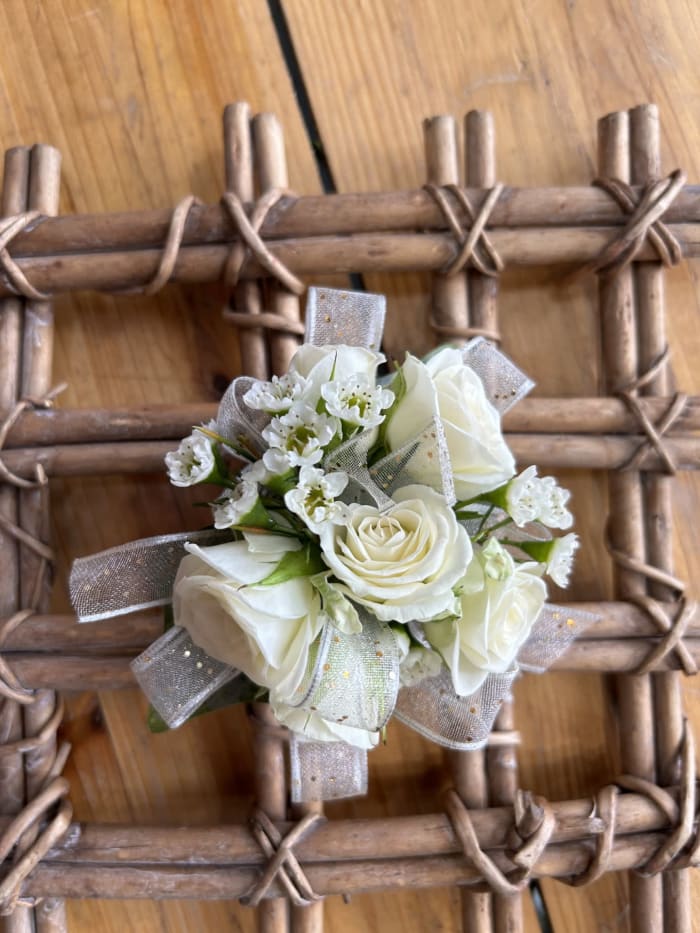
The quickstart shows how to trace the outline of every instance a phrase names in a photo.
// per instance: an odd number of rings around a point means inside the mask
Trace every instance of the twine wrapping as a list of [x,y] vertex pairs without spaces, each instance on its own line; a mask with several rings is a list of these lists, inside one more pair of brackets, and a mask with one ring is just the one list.
[[26,833],[39,823],[58,803],[58,810],[30,847],[20,857],[0,882],[0,916],[6,916],[12,913],[18,905],[35,906],[38,899],[21,897],[22,885],[45,855],[64,835],[70,826],[73,810],[67,796],[69,792],[69,782],[64,778],[59,776],[71,746],[63,745],[57,757],[41,792],[14,818],[0,838],[0,861],[4,861]]
[[516,868],[506,875],[481,848],[467,808],[455,790],[450,788],[445,797],[446,813],[457,839],[462,847],[465,857],[483,876],[485,884],[470,886],[471,890],[493,891],[504,896],[511,896],[519,893],[527,886],[537,861],[547,845],[555,826],[555,818],[550,805],[545,799],[518,790],[514,806],[514,823],[516,847],[508,853]]
[[319,814],[309,813],[284,837],[266,814],[258,807],[251,818],[251,832],[269,861],[261,877],[247,894],[240,898],[242,904],[253,907],[257,906],[276,879],[280,880],[294,906],[307,906],[322,899],[313,890],[294,852],[294,846],[312,832],[324,818]]
[[[453,276],[470,265],[483,274],[492,277],[498,276],[504,268],[503,262],[486,232],[488,221],[503,189],[500,183],[490,189],[478,211],[474,209],[464,189],[454,184],[439,186],[427,183],[424,188],[434,200],[442,212],[448,226],[454,235],[458,248],[457,255],[440,271],[447,276]],[[470,224],[469,228],[464,227],[446,195],[446,191],[450,192],[462,208]]]
[[[591,818],[601,827],[595,838],[595,848],[585,869],[576,876],[558,879],[571,886],[583,886],[594,882],[607,871],[614,847],[619,795],[622,789],[646,796],[667,818],[673,828],[654,854],[636,873],[646,877],[668,870],[676,870],[700,865],[700,831],[695,828],[697,797],[695,747],[691,730],[685,719],[682,739],[678,754],[681,762],[681,777],[678,803],[669,791],[645,779],[629,775],[623,775],[599,791],[594,798]],[[490,891],[506,896],[518,894],[526,887],[535,872],[537,862],[547,846],[556,827],[556,819],[549,803],[544,799],[519,790],[513,805],[513,829],[507,850],[508,857],[515,867],[513,871],[503,872],[480,846],[468,810],[454,789],[449,789],[445,801],[446,813],[466,858],[481,874],[485,881],[469,887],[475,891]]]
[[632,673],[640,675],[651,672],[670,652],[675,652],[681,668],[688,675],[697,673],[698,669],[696,662],[682,640],[688,625],[697,610],[697,602],[688,600],[685,595],[686,583],[676,576],[637,558],[633,557],[618,549],[611,542],[608,532],[604,538],[607,549],[615,564],[622,568],[639,574],[654,582],[667,587],[676,593],[675,614],[671,615],[666,605],[650,596],[640,595],[630,600],[646,612],[663,637],[651,650],[645,659]]
[[291,192],[274,187],[260,197],[254,204],[249,218],[242,200],[234,192],[226,191],[221,200],[243,242],[236,242],[230,252],[226,265],[224,277],[227,284],[232,287],[236,285],[248,254],[254,255],[259,264],[271,274],[284,288],[297,295],[301,295],[305,290],[305,284],[291,272],[267,247],[259,232],[270,210],[285,196],[290,196]]
[[[0,515],[0,529],[17,541],[31,550],[40,558],[29,607],[18,611],[3,621],[0,627],[0,649],[10,633],[35,612],[39,601],[44,578],[54,561],[54,552],[50,546],[4,516]],[[27,397],[19,400],[0,422],[0,454],[12,428],[24,411],[31,409],[47,409],[52,407],[55,398],[66,386],[62,383],[39,398]],[[7,662],[0,653],[0,696],[27,706],[34,701],[34,691],[24,688]],[[35,464],[35,479],[29,480],[15,474],[6,466],[0,456],[0,482],[4,482],[23,490],[32,489],[46,489],[49,480],[41,463]]]
[[38,290],[30,283],[21,269],[10,254],[7,248],[14,237],[32,225],[38,220],[45,219],[40,211],[28,211],[0,220],[0,267],[7,278],[11,286],[17,294],[29,300],[40,301],[49,300],[51,296]]
[[578,270],[577,277],[592,272],[605,276],[614,275],[634,260],[648,238],[661,262],[668,267],[678,264],[682,258],[682,248],[676,237],[661,220],[685,184],[686,176],[682,170],[677,169],[666,178],[651,181],[644,186],[637,202],[633,188],[619,179],[599,178],[592,183],[606,192],[620,207],[624,213],[629,215],[629,220],[618,236],[607,245],[598,256]]
[[173,209],[167,235],[156,270],[152,278],[145,285],[123,290],[119,294],[130,295],[142,295],[151,296],[160,291],[169,281],[174,271],[184,235],[186,221],[193,206],[202,203],[193,195],[186,195]]
[[675,475],[677,468],[673,456],[664,442],[663,437],[683,413],[689,397],[683,393],[676,393],[670,403],[667,409],[655,425],[638,401],[637,392],[650,383],[663,369],[667,364],[670,356],[668,345],[651,364],[644,373],[621,388],[616,393],[623,401],[633,415],[637,418],[645,438],[629,459],[618,468],[622,470],[634,470],[640,467],[649,449],[655,450],[669,475]]

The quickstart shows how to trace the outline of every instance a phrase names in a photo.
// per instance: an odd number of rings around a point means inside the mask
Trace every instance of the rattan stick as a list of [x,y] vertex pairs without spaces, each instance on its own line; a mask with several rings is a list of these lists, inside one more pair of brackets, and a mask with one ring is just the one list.
[[[52,444],[83,443],[111,440],[180,439],[189,433],[193,425],[206,422],[216,415],[217,405],[205,402],[126,409],[58,409],[25,412],[10,431],[6,444],[8,448]],[[638,434],[639,422],[623,402],[616,398],[580,398],[572,406],[570,398],[526,398],[505,415],[503,425],[507,432],[550,434]],[[666,436],[672,436],[700,430],[700,397],[690,397],[682,413]],[[651,397],[640,400],[641,406],[653,422],[657,422],[670,405],[672,399]]]
[[[492,115],[486,111],[470,111],[465,118],[465,173],[468,186],[490,188],[496,184],[495,131]],[[482,752],[482,768],[486,771],[488,783],[483,804],[500,805],[512,803],[518,788],[518,765],[515,745],[491,748],[487,753]],[[498,279],[470,270],[468,274],[469,300],[469,322],[471,326],[494,334],[498,334]],[[521,898],[495,895],[492,902],[493,924],[497,933],[518,933],[524,928]],[[495,731],[512,731],[515,723],[512,697],[504,703],[494,726]]]
[[[50,477],[68,476],[126,474],[137,472],[164,472],[163,457],[177,444],[175,439],[73,444],[13,449],[2,452],[2,458],[7,467],[20,476],[30,477],[36,464],[40,463]],[[571,469],[614,470],[624,465],[637,450],[643,441],[642,437],[566,435],[507,434],[506,439],[518,462],[524,465],[534,462],[544,469]],[[680,470],[700,468],[700,440],[695,437],[674,437],[667,442],[666,446]],[[664,465],[656,453],[649,452],[640,466],[642,470],[657,470]]]
[[[260,703],[253,706],[252,720],[256,727],[254,732],[255,788],[257,805],[274,821],[286,820],[287,800],[286,771],[284,741],[279,734],[279,727],[269,705]],[[261,933],[288,933],[290,917],[290,905],[286,898],[278,897],[262,903],[258,908],[258,928]]]
[[[40,397],[51,389],[53,354],[53,310],[50,304],[30,301],[25,304],[22,361],[22,396]],[[54,147],[36,144],[31,150],[28,207],[49,216],[58,212],[59,201],[61,155]],[[50,599],[51,574],[48,567],[42,567],[41,559],[28,547],[20,547],[20,603],[23,608],[32,606],[47,611]],[[47,486],[32,490],[22,490],[20,494],[20,526],[46,543],[50,534],[50,518]],[[55,761],[57,748],[56,734],[39,748],[26,754],[24,762],[26,800],[30,801],[40,793]],[[57,697],[53,690],[43,690],[37,693],[34,703],[23,709],[24,736],[36,736],[56,712]],[[34,914],[36,933],[55,933],[67,928],[64,901],[53,898]],[[19,851],[27,848],[38,835],[35,827],[20,840]],[[35,588],[38,580],[41,588]]]
[[[424,121],[423,130],[428,183],[440,186],[460,183],[460,175],[456,122],[451,116],[435,116]],[[467,328],[469,321],[467,277],[463,272],[448,276],[438,273],[432,277],[432,292],[431,311],[437,327]],[[483,751],[462,753],[449,753],[448,757],[455,786],[463,802],[470,808],[480,808],[487,804]],[[492,930],[491,915],[491,896],[487,893],[474,893],[464,890],[461,895],[462,930],[477,933],[488,933]]]
[[[26,893],[37,896],[52,894],[68,898],[173,898],[228,899],[240,897],[250,889],[260,874],[260,865],[222,866],[219,859],[214,865],[186,864],[166,865],[134,864],[88,865],[47,860],[39,864],[25,886]],[[374,859],[371,851],[368,858],[349,861],[333,861],[304,865],[306,875],[315,892],[321,895],[336,895],[404,888],[414,889],[475,883],[480,880],[479,873],[460,855],[399,858],[385,861]],[[535,877],[566,877],[585,871],[592,854],[590,839],[548,847],[533,872]],[[608,865],[610,871],[628,871],[645,864],[665,840],[664,833],[637,833],[616,839]],[[512,864],[503,851],[494,851],[488,853],[501,870],[510,871]],[[268,893],[277,900],[284,890],[275,882]]]
[[[14,298],[1,303],[0,310],[0,391],[3,407],[11,407],[18,399],[21,392],[21,364],[23,313],[22,303]],[[29,186],[29,148],[18,147],[5,152],[2,200],[2,214],[6,216],[26,211]],[[3,615],[10,615],[20,608],[20,571],[19,550],[17,542],[7,534],[0,532],[0,563],[3,569],[0,575],[0,609]],[[23,760],[21,755],[5,754],[0,769],[0,809],[3,814],[16,814],[22,809],[25,794]],[[21,708],[17,703],[5,699],[0,708],[0,743],[16,741],[22,737],[23,727]],[[33,933],[33,918],[31,909],[19,908],[11,916],[3,918],[2,926],[6,933]],[[19,497],[16,490],[9,486],[0,486],[0,515],[17,525],[19,517]]]
[[[276,115],[271,113],[261,113],[253,119],[252,128],[256,159],[256,165],[261,194],[274,189],[286,189],[289,183],[288,178],[283,129]],[[288,370],[289,363],[299,344],[295,335],[272,331],[269,335],[270,368],[272,373],[280,375]],[[299,321],[301,317],[299,298],[275,282],[269,282],[267,288],[268,300],[265,308],[289,321]]]
[[[224,113],[224,146],[226,187],[244,201],[252,202],[254,198],[254,170],[249,105],[243,101],[226,106]],[[263,328],[247,328],[241,330],[239,335],[242,372],[257,378],[266,378],[268,374],[267,358]],[[259,285],[255,282],[240,281],[233,290],[233,308],[250,314],[259,314],[263,309]]]
[[[666,348],[665,305],[665,280],[663,268],[659,263],[638,263],[635,269],[638,309],[640,372],[645,372]],[[660,782],[671,783],[679,774],[678,755],[682,740],[684,724],[681,684],[677,673],[666,673],[654,676],[653,683],[657,727],[656,734],[657,771]],[[673,514],[671,476],[646,477],[644,486],[647,556],[651,564],[673,573],[673,547],[672,530]],[[642,184],[661,176],[659,115],[655,105],[643,105],[630,111],[632,150],[632,181]],[[663,880],[663,902],[664,930],[668,933],[691,933],[690,879],[687,871],[667,873]],[[667,365],[641,392],[651,395],[668,395],[672,388],[669,369]],[[664,599],[674,596],[665,586],[651,583],[649,589],[651,596]]]
[[[426,119],[423,123],[424,146],[428,183],[437,186],[456,184],[460,182],[459,158],[456,122],[452,116],[443,115]],[[466,276],[463,272],[448,276],[438,272],[432,278],[431,314],[437,327],[465,328],[469,324],[468,309],[468,294]]]
[[[428,193],[421,189],[385,192],[308,195],[287,199],[265,219],[261,231],[263,238],[284,239],[368,233],[384,231],[446,230],[444,216]],[[166,240],[173,208],[132,212],[68,215],[46,220],[33,229],[19,233],[13,241],[11,251],[14,256],[55,256],[65,253],[117,252],[125,250],[158,249]],[[590,226],[609,227],[608,236],[626,222],[626,218],[610,197],[600,189],[588,187],[505,188],[491,215],[491,227],[526,228],[536,228]],[[183,241],[186,246],[230,242],[235,233],[228,215],[220,204],[204,206],[195,205],[188,216]],[[678,225],[691,226],[700,223],[700,186],[689,185],[682,190],[663,218],[678,231]],[[485,193],[478,189],[466,189],[470,202],[479,204]],[[634,189],[637,199],[641,189]]]
[[[352,272],[438,272],[455,258],[456,248],[452,235],[431,233],[415,234],[392,233],[360,234],[350,237],[328,236],[276,240],[269,243],[270,253],[297,276],[314,276]],[[152,278],[160,264],[162,248],[93,253],[64,253],[17,258],[17,265],[35,287],[44,292],[56,294],[72,290],[111,291],[139,287]],[[504,228],[489,229],[489,237],[506,266],[538,266],[587,262],[596,258],[615,236],[612,228],[565,227],[532,231]],[[223,277],[231,245],[182,246],[174,267],[172,280],[188,284],[217,281]],[[671,227],[681,243],[683,257],[700,257],[700,224]],[[241,271],[242,280],[266,277],[270,274],[253,256],[247,256]],[[639,259],[652,260],[657,257],[653,246],[646,244],[640,250]],[[0,283],[0,297],[12,295],[12,289],[4,279]]]
[[[466,176],[467,186],[478,188],[491,188],[496,184],[495,135],[493,116],[489,111],[474,111],[469,112],[465,119],[465,138]],[[469,292],[470,325],[494,333],[498,330],[497,309],[498,279],[491,276],[485,276],[471,269],[468,276]]]
[[[6,654],[5,658],[23,685],[28,688],[37,689],[54,687],[58,690],[105,689],[131,687],[134,682],[128,665],[146,644],[120,647],[121,654],[108,653],[78,654],[69,651],[18,651]],[[563,657],[552,664],[551,670],[610,673],[630,672],[637,669],[656,645],[659,639],[625,638],[621,639],[582,639],[574,642]],[[700,637],[689,637],[684,642],[694,662],[700,666]],[[655,665],[655,670],[679,670],[679,664],[675,656],[668,656]]]
[[[110,865],[123,860],[126,864],[183,865],[200,861],[204,865],[261,865],[265,859],[248,826],[243,824],[204,826],[163,826],[88,823],[75,825],[47,856],[48,862],[96,865]],[[461,849],[445,813],[437,813],[368,819],[335,819],[320,823],[314,831],[295,846],[296,856],[307,866],[314,863],[372,858],[387,860],[397,858],[445,856],[460,853]],[[594,838],[603,831],[603,823],[588,798],[550,803],[556,822],[549,844],[556,845]],[[625,792],[618,797],[616,832],[621,841],[634,834],[656,832],[670,829],[668,817],[645,795]],[[470,817],[481,847],[489,851],[510,845],[513,825],[513,807],[498,807],[474,811]],[[274,821],[283,835],[293,827],[291,822]],[[1,817],[0,830],[6,827],[9,817]],[[678,790],[671,788],[670,793],[677,801]]]
[[[100,653],[105,649],[144,648],[162,634],[162,613],[156,609],[95,623],[77,624],[73,614],[39,614],[29,617],[8,636],[2,652],[11,658],[13,652],[35,652]],[[581,655],[589,651],[606,651],[605,644],[613,643],[612,651],[618,651],[614,643],[628,644],[633,639],[643,640],[636,649],[648,648],[659,634],[656,626],[642,609],[629,602],[577,602],[570,604],[572,608],[597,615],[599,619],[582,634],[561,663],[583,663],[569,660],[580,656],[577,645],[587,645],[579,650]],[[692,647],[700,637],[700,613],[696,613],[686,629],[686,639]],[[673,610],[673,603],[668,603],[668,609]]]
[[[622,389],[638,376],[637,333],[631,270],[625,269],[613,277],[601,280],[600,295],[604,368],[611,392]],[[655,779],[654,746],[654,720],[650,676],[618,678],[621,754],[623,771],[651,780]],[[634,472],[618,473],[610,475],[610,536],[613,547],[642,561],[646,556],[640,475]],[[599,168],[601,176],[630,181],[629,122],[627,113],[613,113],[599,122]],[[631,927],[634,933],[651,933],[662,928],[661,884],[659,878],[647,879],[632,874],[629,879],[630,895]],[[616,594],[623,598],[644,595],[646,588],[644,579],[640,574],[616,567]]]

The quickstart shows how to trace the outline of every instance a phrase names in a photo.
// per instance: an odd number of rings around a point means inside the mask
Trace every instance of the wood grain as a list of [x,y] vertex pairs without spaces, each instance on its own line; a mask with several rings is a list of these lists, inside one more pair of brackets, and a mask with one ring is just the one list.
[[[661,107],[663,164],[684,166],[692,183],[699,178],[696,50],[700,39],[697,12],[687,0],[621,5],[595,0],[587,4],[461,0],[336,3],[288,0],[283,4],[331,169],[341,191],[419,187],[425,178],[420,121],[436,112],[460,116],[474,106],[495,112],[500,179],[516,185],[582,185],[594,174],[595,121],[602,113],[653,98]],[[246,98],[254,111],[273,110],[284,123],[291,188],[304,193],[319,192],[314,158],[266,5],[258,0],[202,1],[8,0],[0,5],[3,52],[0,68],[0,123],[3,147],[42,139],[63,152],[63,212],[165,208],[190,191],[214,203],[225,183],[219,121],[225,103]],[[245,819],[252,791],[250,738],[241,711],[213,713],[168,736],[151,736],[144,726],[145,702],[135,690],[71,698],[65,733],[75,746],[69,769],[77,818],[171,823]],[[57,302],[55,379],[71,383],[61,402],[65,406],[112,407],[215,400],[218,389],[239,370],[237,335],[219,319],[223,291],[209,287],[170,289],[155,299],[75,295]],[[516,690],[516,717],[524,739],[520,757],[523,784],[556,799],[582,796],[614,776],[618,768],[610,698],[594,675],[555,674],[524,678]],[[515,271],[505,275],[499,302],[506,349],[536,377],[542,395],[594,395],[599,387],[592,281],[566,287],[544,274]],[[55,610],[66,611],[66,570],[74,557],[142,535],[181,530],[201,518],[188,497],[169,488],[161,476],[53,481],[54,537],[60,552]],[[436,810],[443,776],[440,751],[396,724],[387,744],[370,756],[370,797],[329,806],[330,815],[395,815]],[[253,913],[231,903],[72,902],[67,906],[73,932],[253,931]],[[452,889],[355,897],[348,906],[333,898],[326,909],[328,931],[456,931],[459,895]],[[627,893],[620,877],[609,877],[584,892],[542,883],[555,931],[625,930]],[[598,476],[571,473],[579,529],[586,538],[571,598],[609,598],[611,570],[600,546],[605,487]],[[429,347],[427,275],[367,276],[367,286],[389,294],[388,352]],[[668,275],[669,334],[679,386],[698,394],[697,264],[689,263]],[[688,517],[700,508],[700,487],[694,475],[682,475],[675,483],[678,573],[697,578],[700,531]],[[700,726],[697,686],[685,690],[690,717]],[[529,906],[526,931],[538,929]],[[696,914],[700,909],[700,889],[694,883]]]

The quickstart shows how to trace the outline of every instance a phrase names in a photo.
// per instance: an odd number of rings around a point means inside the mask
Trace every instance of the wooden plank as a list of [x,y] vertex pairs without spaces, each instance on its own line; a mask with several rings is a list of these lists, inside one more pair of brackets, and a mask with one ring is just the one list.
[[[402,4],[326,4],[321,15],[313,0],[285,0],[284,6],[330,164],[340,191],[378,190],[396,185],[420,185],[425,178],[420,125],[423,117],[449,112],[458,118],[471,107],[495,112],[499,180],[513,184],[580,184],[594,175],[595,120],[610,110],[651,98],[661,106],[663,164],[670,170],[680,163],[693,181],[700,173],[697,111],[694,105],[697,69],[689,53],[700,29],[688,3],[655,5],[646,1],[631,10],[600,0],[585,4],[495,2],[486,8],[474,0],[444,0],[439,5],[410,0]],[[558,675],[525,678],[517,687],[516,717],[524,737],[520,758],[524,785],[555,798],[591,792],[618,772],[613,700],[596,676]],[[500,303],[504,347],[537,381],[540,394],[582,394],[599,391],[594,280],[568,286],[546,274],[515,272],[503,276]],[[600,477],[571,472],[561,476],[573,488],[577,529],[585,539],[571,595],[590,598],[610,593],[610,565],[601,543],[606,488]],[[581,892],[547,882],[542,885],[555,930],[626,929],[626,888],[621,878],[608,878]],[[389,293],[387,347],[397,356],[404,347],[422,352],[433,340],[427,328],[428,281],[417,277],[367,276],[367,286]],[[697,389],[700,336],[695,325],[699,302],[693,290],[697,267],[689,263],[668,277],[669,336],[679,386],[690,392]],[[686,519],[700,504],[700,481],[686,475],[675,483],[678,571],[688,580],[696,579],[700,567],[697,524]],[[700,716],[697,686],[685,690],[687,710],[698,731]],[[700,880],[694,879],[695,904],[700,903]]]

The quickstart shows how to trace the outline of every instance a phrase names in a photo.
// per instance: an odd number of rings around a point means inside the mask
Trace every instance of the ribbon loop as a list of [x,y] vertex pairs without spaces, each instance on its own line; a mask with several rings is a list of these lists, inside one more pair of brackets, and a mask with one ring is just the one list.
[[367,767],[367,751],[344,742],[329,742],[308,740],[296,733],[290,733],[290,762],[291,798],[293,803],[331,800],[365,795],[367,791],[368,776]]
[[139,685],[165,723],[171,728],[175,728],[183,723],[219,688],[238,675],[238,671],[211,657],[194,643],[186,630],[179,626],[173,626],[131,663],[131,668]]
[[325,288],[309,288],[306,309],[306,330],[304,342],[319,346],[341,344],[366,348],[378,352],[381,344],[386,310],[386,298],[382,295]]
[[171,602],[172,590],[180,562],[186,553],[184,545],[189,541],[204,546],[220,541],[226,533],[213,530],[196,531],[141,539],[76,560],[73,565],[69,581],[70,598],[80,622],[98,621]]

